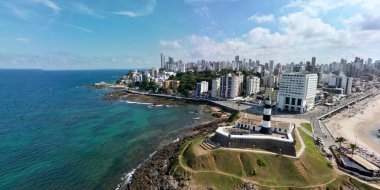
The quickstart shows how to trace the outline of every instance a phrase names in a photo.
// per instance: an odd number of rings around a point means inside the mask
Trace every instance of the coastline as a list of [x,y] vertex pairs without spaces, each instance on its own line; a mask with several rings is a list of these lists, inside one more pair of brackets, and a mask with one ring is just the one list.
[[[158,148],[152,153],[141,163],[135,168],[121,175],[121,182],[117,185],[116,190],[133,189],[151,189],[158,186],[172,189],[184,188],[187,187],[186,180],[170,174],[170,164],[178,155],[180,146],[183,142],[211,132],[215,131],[219,124],[227,121],[230,118],[220,117],[227,111],[222,107],[208,103],[208,102],[177,99],[169,97],[152,96],[126,91],[128,90],[118,90],[105,94],[103,98],[105,100],[115,101],[119,100],[128,103],[150,105],[161,105],[174,106],[188,104],[203,104],[208,106],[204,112],[210,112],[210,114],[214,116],[213,120],[204,122],[190,128],[179,131],[179,137],[171,143]],[[217,114],[213,114],[216,109]]]
[[359,147],[363,147],[368,150],[369,153],[373,153],[378,157],[380,157],[380,145],[378,141],[376,144],[376,135],[372,133],[380,128],[378,118],[380,114],[380,95],[363,101],[355,105],[347,110],[332,117],[325,121],[325,124],[328,128],[335,138],[341,136],[347,139],[347,143],[354,143],[356,142]]
[[[151,189],[158,186],[167,189],[187,189],[188,185],[185,179],[178,176],[174,176],[170,174],[171,164],[176,158],[179,153],[180,145],[184,142],[195,138],[202,135],[215,131],[219,124],[227,121],[227,118],[217,118],[212,121],[200,124],[190,129],[185,129],[182,133],[183,135],[171,143],[154,152],[144,161],[131,171],[123,176],[124,180],[120,183],[116,189],[118,190],[147,189]],[[126,178],[127,175],[130,178]]]

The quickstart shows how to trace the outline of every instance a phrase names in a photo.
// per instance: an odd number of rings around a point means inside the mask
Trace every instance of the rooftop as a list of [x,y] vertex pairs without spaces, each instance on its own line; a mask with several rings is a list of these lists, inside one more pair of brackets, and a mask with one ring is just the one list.
[[357,155],[354,155],[350,157],[352,158],[352,159],[359,164],[368,170],[378,171],[379,169],[378,167],[368,161],[361,157]]
[[226,127],[222,130],[229,134],[234,135],[254,136],[260,136],[273,137],[285,139],[288,139],[288,136],[285,134],[275,133],[269,134],[265,134],[258,132],[246,129],[230,127],[231,128]]
[[[261,126],[262,122],[262,116],[255,115],[251,115],[251,117],[243,117],[241,118],[236,122],[240,123],[255,126]],[[272,128],[278,128],[284,130],[289,130],[291,127],[290,123],[279,121],[271,120],[271,124]]]

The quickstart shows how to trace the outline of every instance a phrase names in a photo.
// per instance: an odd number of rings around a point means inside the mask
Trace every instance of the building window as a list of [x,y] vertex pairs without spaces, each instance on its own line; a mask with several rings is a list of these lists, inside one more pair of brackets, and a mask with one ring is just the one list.
[[297,99],[293,98],[292,97],[292,101],[291,105],[295,105],[295,100]]
[[303,99],[298,99],[297,105],[300,106],[301,106],[302,100]]
[[285,104],[289,104],[290,99],[289,101],[289,99],[291,98],[287,97],[286,96],[285,103]]

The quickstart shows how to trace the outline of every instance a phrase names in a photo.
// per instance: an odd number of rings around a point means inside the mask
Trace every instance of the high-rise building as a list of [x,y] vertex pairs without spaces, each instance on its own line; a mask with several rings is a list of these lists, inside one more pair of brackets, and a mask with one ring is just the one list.
[[215,98],[219,98],[220,96],[220,89],[221,79],[219,78],[214,79],[212,80],[212,84],[211,97]]
[[269,63],[269,69],[268,67],[270,74],[271,75],[272,75],[274,71],[274,65],[275,67],[274,62],[274,60],[270,60]]
[[344,94],[351,94],[352,84],[353,78],[349,77],[347,77],[342,73],[338,74],[340,75],[332,76],[330,79],[328,84],[329,88],[342,88]]
[[235,58],[235,63],[238,64],[239,62],[239,55],[236,55]]
[[238,54],[236,57],[235,55],[235,64],[239,64],[240,61],[239,56]]
[[185,73],[186,71],[186,65],[187,64],[183,63],[182,62],[180,72]]
[[161,68],[165,68],[165,62],[166,64],[165,60],[165,56],[162,52],[161,54]]
[[278,102],[278,108],[282,110],[294,111],[297,112],[302,113],[314,107],[314,104],[316,93],[318,78],[317,74],[293,73],[283,74],[279,85]]
[[316,57],[312,57],[312,61],[311,64],[315,66],[316,64]]
[[271,75],[273,76],[265,76],[261,78],[262,80],[262,86],[265,87],[270,88],[274,88],[278,86],[278,78],[279,77],[275,76]]
[[220,97],[223,98],[234,98],[238,97],[241,93],[241,89],[243,84],[243,76],[241,75],[234,75],[228,74],[230,75],[221,77],[220,87],[221,91]]
[[194,95],[198,96],[202,96],[204,92],[205,93],[208,92],[208,87],[209,83],[206,81],[202,81],[196,84],[196,91],[195,89],[196,94]]
[[253,76],[247,76],[246,79],[246,94],[247,96],[258,93],[260,89],[260,78]]
[[155,68],[157,67],[151,69],[151,74],[153,78],[158,78],[159,74],[159,68]]
[[173,65],[174,63],[174,59],[171,57],[169,57],[168,61],[169,65]]
[[370,65],[372,64],[372,59],[370,58],[368,58],[367,64]]
[[316,57],[312,57],[311,68],[311,72],[316,72]]

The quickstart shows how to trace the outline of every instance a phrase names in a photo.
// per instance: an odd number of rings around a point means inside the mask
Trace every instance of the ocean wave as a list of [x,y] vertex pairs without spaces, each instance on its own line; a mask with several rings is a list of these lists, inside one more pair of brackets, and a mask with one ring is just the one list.
[[142,166],[142,164],[146,162],[154,156],[157,152],[157,151],[152,152],[154,153],[149,154],[148,158],[147,158],[135,168],[130,171],[131,172],[124,173],[122,177],[121,176],[121,180],[122,182],[118,184],[116,188],[114,189],[117,190],[124,189],[131,181],[134,174],[136,170]]
[[139,102],[127,101],[122,101],[122,102],[130,104],[134,104],[147,105],[152,105],[152,103]]

